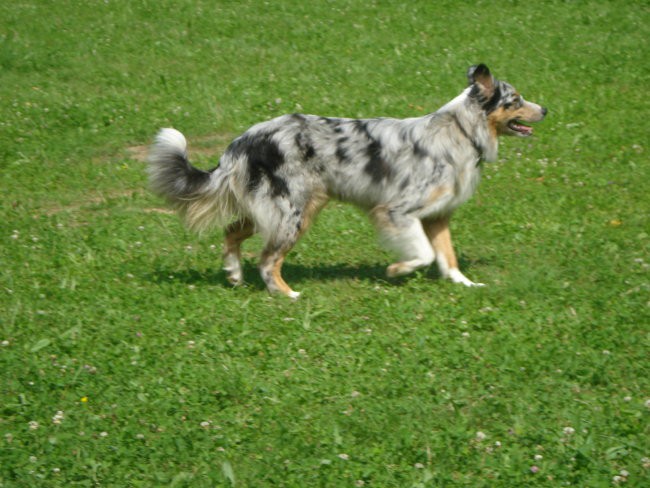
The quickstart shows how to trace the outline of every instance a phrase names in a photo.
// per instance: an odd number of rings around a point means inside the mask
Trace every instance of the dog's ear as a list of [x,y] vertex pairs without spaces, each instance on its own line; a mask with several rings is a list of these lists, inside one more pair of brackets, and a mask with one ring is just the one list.
[[486,94],[490,94],[493,93],[495,84],[494,79],[488,67],[484,64],[480,64],[478,65],[472,66],[469,68],[467,73],[468,81],[470,85],[477,84],[481,85]]

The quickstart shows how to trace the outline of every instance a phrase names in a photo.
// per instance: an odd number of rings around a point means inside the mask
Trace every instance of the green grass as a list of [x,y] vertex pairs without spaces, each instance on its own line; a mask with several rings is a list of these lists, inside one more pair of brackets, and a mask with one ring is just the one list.
[[[146,1],[39,1],[0,4],[0,372],[0,487],[66,486],[506,487],[613,486],[646,487],[650,481],[648,330],[649,318],[648,99],[650,12],[646,2],[274,2]],[[304,296],[296,303],[266,294],[254,265],[259,239],[246,244],[246,288],[230,289],[220,268],[220,233],[201,238],[187,232],[147,190],[140,146],[148,144],[159,127],[172,125],[187,134],[196,164],[210,167],[231,138],[255,122],[291,111],[343,116],[416,116],[435,110],[462,90],[468,65],[485,61],[494,73],[551,111],[532,140],[502,140],[499,163],[487,165],[477,196],[458,211],[452,225],[463,272],[488,287],[470,290],[439,280],[432,269],[401,280],[386,280],[384,270],[392,257],[378,248],[371,226],[358,210],[333,202],[288,258],[284,277]]]

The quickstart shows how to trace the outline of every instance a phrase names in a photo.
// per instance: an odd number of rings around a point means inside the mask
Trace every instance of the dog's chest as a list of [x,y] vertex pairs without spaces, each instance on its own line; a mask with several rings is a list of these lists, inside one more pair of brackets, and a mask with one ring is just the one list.
[[454,195],[451,203],[454,209],[455,208],[468,200],[472,196],[476,189],[480,180],[481,167],[478,163],[467,164],[467,165],[459,170],[455,180]]
[[416,211],[416,215],[420,218],[451,214],[457,208],[469,199],[475,191],[480,179],[480,172],[481,168],[477,166],[475,158],[472,163],[460,168],[456,168],[453,172],[448,174],[433,185],[427,187],[422,196],[419,207]]

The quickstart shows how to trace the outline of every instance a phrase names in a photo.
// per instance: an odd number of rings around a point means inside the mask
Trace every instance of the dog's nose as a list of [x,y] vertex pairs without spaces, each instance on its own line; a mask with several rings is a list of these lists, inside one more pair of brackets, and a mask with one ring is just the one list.
[[546,116],[546,115],[548,111],[546,107],[542,107],[541,112],[542,112],[542,116]]

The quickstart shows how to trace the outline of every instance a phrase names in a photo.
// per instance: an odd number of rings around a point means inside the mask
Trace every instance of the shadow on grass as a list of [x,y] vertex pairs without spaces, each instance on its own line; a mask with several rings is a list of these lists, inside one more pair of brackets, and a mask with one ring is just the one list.
[[[374,282],[382,281],[386,282],[385,270],[386,266],[378,264],[363,264],[359,265],[339,264],[308,266],[297,264],[285,263],[282,269],[282,274],[284,278],[290,285],[294,283],[301,283],[312,280],[317,281],[330,281],[342,279],[356,279]],[[220,269],[211,269],[200,271],[191,268],[182,270],[159,269],[148,275],[148,279],[156,283],[175,282],[198,285],[210,285],[230,287],[224,271]],[[246,262],[243,265],[244,278],[246,285],[261,289],[266,289],[255,263]]]
[[[300,264],[284,263],[281,274],[290,286],[308,281],[358,280],[372,282],[390,283],[396,285],[403,283],[413,278],[415,274],[408,275],[397,278],[387,278],[386,273],[387,263],[369,263],[356,265],[347,263],[329,264],[310,266]],[[225,272],[220,269],[210,269],[203,271],[189,268],[182,270],[158,269],[146,277],[155,283],[178,282],[190,285],[209,285],[230,287]],[[245,261],[243,265],[244,279],[246,284],[261,290],[265,288],[257,267],[253,262]],[[469,261],[460,257],[460,269],[466,272],[477,264],[485,264],[480,261],[473,260]],[[426,277],[435,280],[440,279],[440,275],[435,264],[423,271]]]

